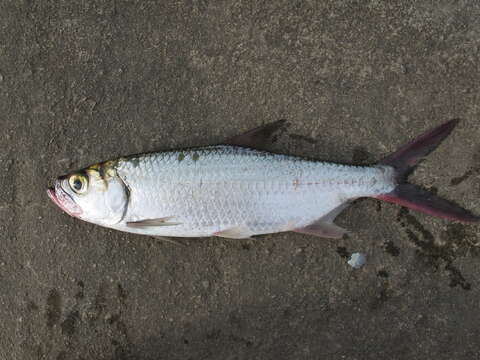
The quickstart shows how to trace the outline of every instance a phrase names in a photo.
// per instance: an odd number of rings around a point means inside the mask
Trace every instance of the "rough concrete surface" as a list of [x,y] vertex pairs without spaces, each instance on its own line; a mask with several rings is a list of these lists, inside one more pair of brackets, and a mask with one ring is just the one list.
[[[368,199],[357,201],[336,221],[353,232],[346,240],[332,241],[291,233],[262,236],[255,240],[185,239],[182,246],[105,229],[68,217],[49,201],[44,190],[56,176],[89,164],[127,154],[218,142],[229,136],[270,121],[286,118],[292,126],[270,149],[345,163],[370,164],[426,129],[455,117],[464,119],[456,130],[417,170],[411,180],[480,214],[480,3],[474,0],[454,1],[97,1],[1,0],[0,5],[0,231],[0,358],[5,359],[469,359],[480,358],[480,227],[444,221]],[[346,264],[351,252],[367,253],[367,264],[357,271]]]

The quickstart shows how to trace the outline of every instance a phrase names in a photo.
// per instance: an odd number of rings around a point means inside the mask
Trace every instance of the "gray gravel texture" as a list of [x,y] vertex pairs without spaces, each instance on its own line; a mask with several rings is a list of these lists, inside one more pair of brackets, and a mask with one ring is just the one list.
[[[127,154],[219,142],[226,137],[270,121],[286,118],[292,125],[271,150],[354,164],[372,163],[426,129],[456,117],[464,119],[451,136],[417,170],[411,180],[480,214],[480,1],[203,1],[57,1],[1,0],[0,5],[0,137],[0,358],[5,359],[469,359],[480,358],[480,226],[451,223],[370,199],[356,201],[336,222],[353,232],[346,240],[334,241],[291,233],[262,236],[255,240],[185,239],[182,246],[104,229],[66,216],[49,201],[44,190],[56,176],[89,164]],[[346,262],[353,251],[367,254],[367,265],[355,271]]]

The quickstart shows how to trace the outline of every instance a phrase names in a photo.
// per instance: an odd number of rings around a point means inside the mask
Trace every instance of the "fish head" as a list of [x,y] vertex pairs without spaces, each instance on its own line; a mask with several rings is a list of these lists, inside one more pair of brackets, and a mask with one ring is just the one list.
[[47,190],[47,194],[53,202],[69,215],[93,223],[106,226],[113,225],[121,221],[125,214],[128,206],[129,192],[127,187],[117,173],[114,166],[111,162],[107,162],[91,166],[85,169],[62,176],[56,179],[53,186]]

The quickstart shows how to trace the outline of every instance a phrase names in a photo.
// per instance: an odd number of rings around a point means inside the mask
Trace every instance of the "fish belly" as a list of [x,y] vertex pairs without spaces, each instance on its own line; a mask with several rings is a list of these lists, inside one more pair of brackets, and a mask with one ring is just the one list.
[[[372,196],[390,191],[394,188],[384,168],[356,167],[319,162],[292,156],[280,155],[255,150],[229,146],[217,146],[142,155],[138,157],[119,160],[116,171],[130,190],[128,209],[122,221],[113,227],[121,230],[150,235],[193,237],[211,236],[230,229],[241,229],[243,234],[254,235],[287,231],[305,226],[320,218],[348,200],[362,196]],[[177,224],[169,226],[129,227],[126,223],[167,217]]]

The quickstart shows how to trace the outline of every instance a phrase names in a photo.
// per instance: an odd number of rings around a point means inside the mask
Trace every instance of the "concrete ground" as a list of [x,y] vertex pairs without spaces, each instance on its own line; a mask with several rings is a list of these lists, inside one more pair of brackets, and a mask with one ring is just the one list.
[[[292,125],[271,150],[354,164],[372,163],[426,129],[455,117],[464,119],[451,136],[417,170],[411,180],[480,214],[480,3],[476,1],[203,1],[55,1],[1,0],[0,5],[0,358],[5,359],[469,359],[480,358],[480,227],[444,221],[368,199],[355,202],[336,222],[353,232],[346,240],[332,241],[291,233],[262,236],[255,240],[197,239],[182,240],[183,246],[109,230],[68,217],[46,198],[45,188],[57,176],[92,163],[132,153],[219,142],[226,137],[270,121],[286,118]],[[366,252],[367,265],[356,271],[346,264],[350,252]]]

